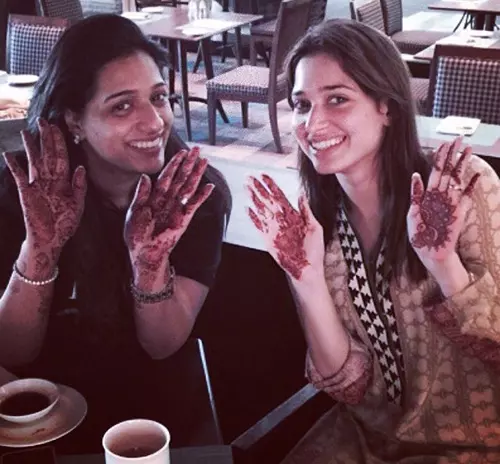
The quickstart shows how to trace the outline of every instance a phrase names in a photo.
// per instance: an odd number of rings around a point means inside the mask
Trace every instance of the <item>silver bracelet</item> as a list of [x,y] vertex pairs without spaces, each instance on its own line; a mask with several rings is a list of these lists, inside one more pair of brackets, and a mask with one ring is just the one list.
[[46,280],[32,280],[23,275],[19,270],[16,262],[14,262],[13,269],[14,272],[19,279],[23,282],[30,285],[35,286],[40,286],[47,285],[55,281],[57,278],[59,274],[59,270],[57,266],[55,268],[53,276]]
[[154,293],[150,293],[142,291],[136,287],[132,279],[130,286],[131,292],[136,302],[141,303],[151,304],[158,303],[167,299],[171,298],[174,292],[174,287],[175,271],[174,267],[170,264],[170,274],[166,286],[161,291]]

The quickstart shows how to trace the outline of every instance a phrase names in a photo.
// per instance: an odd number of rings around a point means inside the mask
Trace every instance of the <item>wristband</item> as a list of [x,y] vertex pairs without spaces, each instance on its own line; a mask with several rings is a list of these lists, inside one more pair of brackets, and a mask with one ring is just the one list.
[[13,269],[14,272],[19,279],[23,282],[30,285],[35,286],[40,286],[47,285],[55,281],[57,278],[59,274],[59,270],[57,266],[55,268],[53,276],[46,280],[33,280],[28,278],[21,273],[18,268],[16,262],[14,262]]
[[170,275],[168,279],[167,283],[164,289],[156,293],[152,293],[144,292],[137,288],[132,280],[130,286],[131,292],[136,302],[141,303],[152,304],[160,302],[165,300],[171,298],[174,292],[174,287],[175,271],[174,267],[170,264]]

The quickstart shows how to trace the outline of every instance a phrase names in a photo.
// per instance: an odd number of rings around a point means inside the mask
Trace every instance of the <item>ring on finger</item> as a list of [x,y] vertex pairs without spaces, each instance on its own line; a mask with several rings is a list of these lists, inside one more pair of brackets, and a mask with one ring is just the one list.
[[185,206],[188,203],[189,199],[187,196],[182,196],[184,197],[181,197],[179,201],[181,205]]

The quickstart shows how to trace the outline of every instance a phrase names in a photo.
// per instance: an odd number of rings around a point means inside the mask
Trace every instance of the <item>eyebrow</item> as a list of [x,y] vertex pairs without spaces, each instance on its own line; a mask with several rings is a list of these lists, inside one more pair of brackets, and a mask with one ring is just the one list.
[[[122,90],[124,91],[117,92],[106,97],[104,101],[105,102],[126,95],[131,95],[137,92],[133,90]],[[160,87],[166,86],[166,82],[161,82],[156,84],[152,87],[152,91]]]
[[[350,90],[355,90],[351,87],[343,84],[338,84],[336,85],[330,85],[324,86],[319,89],[321,91],[330,91],[334,90],[343,89],[342,88]],[[304,94],[306,92],[299,90],[297,91],[293,91],[291,95],[295,95],[299,96]]]

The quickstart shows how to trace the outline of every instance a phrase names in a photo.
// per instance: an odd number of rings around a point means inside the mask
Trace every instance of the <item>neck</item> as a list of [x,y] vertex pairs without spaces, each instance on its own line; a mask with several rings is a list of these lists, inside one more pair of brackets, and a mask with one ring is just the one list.
[[95,187],[104,198],[112,202],[118,209],[125,209],[129,206],[135,190],[140,174],[131,172],[127,172],[109,164],[104,162],[98,162],[94,159],[87,158],[87,175],[92,181]]
[[348,199],[348,203],[351,211],[357,216],[361,217],[366,221],[371,221],[375,217],[379,217],[381,210],[378,177],[375,171],[365,171],[357,175],[351,176],[340,174],[336,175],[340,185]]

